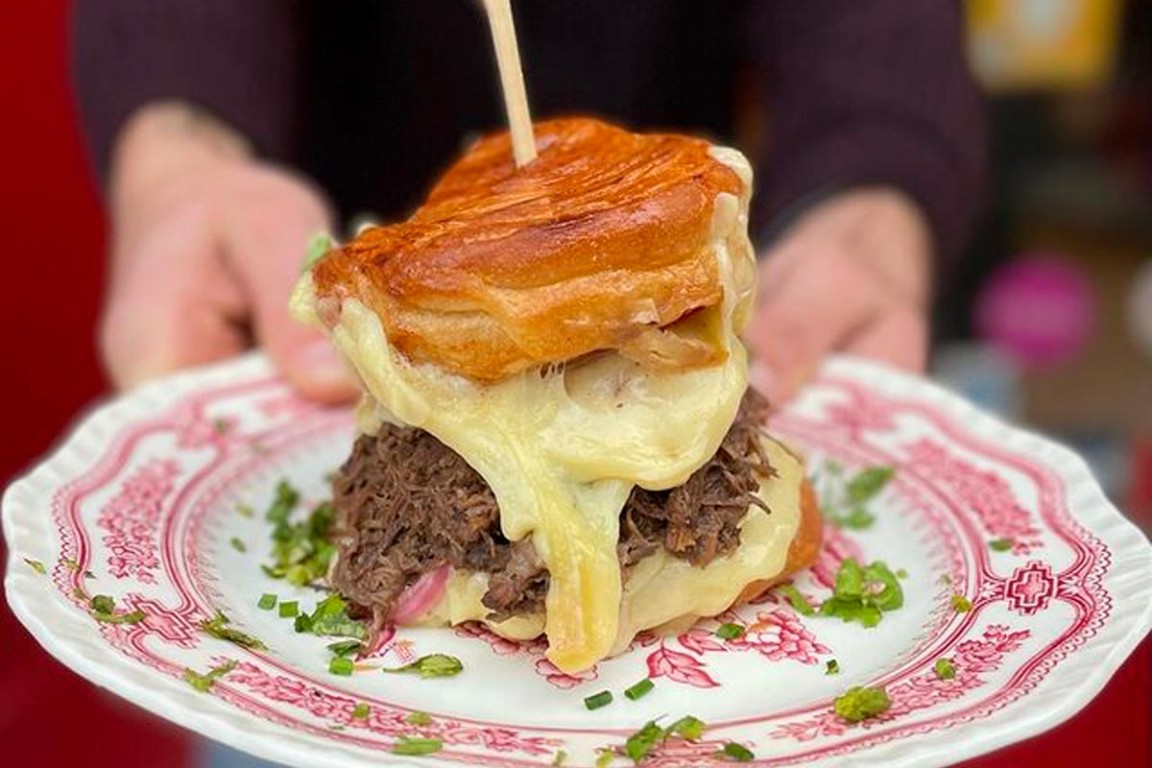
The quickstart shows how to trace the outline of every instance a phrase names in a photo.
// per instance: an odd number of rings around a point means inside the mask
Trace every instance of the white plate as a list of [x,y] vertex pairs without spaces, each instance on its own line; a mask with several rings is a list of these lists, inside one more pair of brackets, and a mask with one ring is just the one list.
[[[736,740],[752,748],[759,764],[929,766],[960,760],[1036,734],[1070,717],[1094,697],[1152,624],[1152,546],[1104,497],[1081,460],[1062,447],[1000,423],[933,385],[865,362],[833,360],[803,398],[775,419],[773,430],[806,450],[816,472],[829,457],[852,471],[871,465],[894,465],[896,477],[871,506],[877,522],[863,532],[830,530],[821,560],[797,585],[817,601],[826,595],[839,560],[849,554],[907,570],[905,606],[873,629],[798,614],[775,596],[724,618],[747,626],[744,638],[724,642],[708,621],[680,638],[647,638],[625,654],[577,677],[562,675],[545,660],[539,643],[518,645],[465,629],[400,631],[383,647],[381,663],[392,665],[432,651],[455,654],[466,666],[459,678],[429,680],[367,671],[343,678],[328,674],[326,639],[293,633],[291,622],[255,605],[265,591],[312,606],[317,593],[270,580],[258,567],[269,547],[267,523],[235,512],[241,502],[263,510],[279,477],[289,477],[313,501],[324,496],[324,476],[346,456],[353,432],[349,412],[320,408],[297,399],[261,357],[252,357],[153,384],[94,413],[53,457],[7,491],[2,507],[10,555],[5,585],[13,611],[47,650],[84,677],[176,723],[261,757],[301,766],[461,765],[547,766],[562,749],[570,766],[591,766],[599,747],[616,746],[648,719],[694,714],[711,726],[698,744],[670,739],[644,765],[675,767],[715,764],[718,746]],[[852,725],[834,715],[831,701],[849,685],[884,685],[894,704],[882,718]],[[200,633],[197,624],[220,609],[270,648],[251,652]],[[95,622],[77,588],[147,614],[140,623],[116,625]],[[405,759],[388,751],[402,733],[442,739],[441,753]],[[182,680],[185,667],[202,671],[227,658],[240,663],[205,694]],[[647,675],[657,684],[651,694],[633,703],[620,692]],[[617,694],[613,705],[589,713],[582,698],[607,688]],[[932,666],[941,655],[953,660],[955,679],[939,680]],[[413,710],[431,713],[432,725],[420,728],[405,721]],[[953,592],[971,598],[971,612],[953,611]],[[1013,542],[1011,551],[994,551],[988,542],[1004,538]],[[825,663],[834,657],[843,671],[825,676]],[[371,708],[367,719],[351,716],[361,701]],[[46,575],[24,562],[25,558],[46,564]]]

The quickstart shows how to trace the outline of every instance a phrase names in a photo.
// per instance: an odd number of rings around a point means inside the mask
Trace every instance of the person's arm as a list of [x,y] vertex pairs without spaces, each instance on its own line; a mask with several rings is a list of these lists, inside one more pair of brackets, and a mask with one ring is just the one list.
[[309,396],[340,401],[356,394],[354,381],[327,341],[288,318],[287,303],[310,237],[330,224],[325,195],[302,176],[277,163],[290,157],[298,123],[300,35],[299,3],[294,0],[80,0],[75,10],[74,66],[77,91],[94,162],[105,180],[111,231],[111,272],[100,330],[101,351],[110,379],[122,389],[179,368],[215,361],[241,352],[254,342],[261,344],[289,381]]
[[927,349],[926,306],[932,269],[953,261],[964,246],[978,210],[985,181],[985,141],[981,100],[966,63],[961,9],[957,2],[908,2],[904,0],[775,0],[755,4],[748,22],[750,53],[767,112],[763,146],[757,148],[760,215],[768,241],[761,273],[763,301],[747,338],[760,359],[753,379],[779,399],[786,399],[830,351],[845,350],[911,368],[923,368]]

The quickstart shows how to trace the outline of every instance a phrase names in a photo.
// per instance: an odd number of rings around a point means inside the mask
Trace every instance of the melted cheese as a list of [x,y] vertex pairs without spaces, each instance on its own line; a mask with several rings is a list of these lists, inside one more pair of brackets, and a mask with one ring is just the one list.
[[[483,386],[431,366],[413,366],[389,346],[377,315],[355,299],[344,300],[336,327],[328,330],[331,340],[356,369],[368,392],[358,422],[369,433],[383,420],[425,429],[459,454],[489,483],[499,504],[503,533],[512,541],[529,537],[551,574],[543,627],[549,642],[548,659],[566,672],[585,669],[610,653],[637,619],[620,613],[625,592],[616,555],[619,514],[634,485],[655,490],[678,486],[714,454],[733,419],[747,384],[747,356],[738,336],[751,309],[756,264],[746,230],[752,171],[735,150],[717,149],[714,156],[733,167],[746,183],[741,199],[722,194],[717,198],[713,220],[713,249],[725,287],[725,298],[706,325],[722,336],[729,355],[724,364],[698,370],[652,373],[617,354],[604,354],[581,364],[544,372],[535,371]],[[446,619],[477,618],[467,603],[482,585],[478,580],[453,581]],[[295,317],[319,327],[314,288],[309,274],[303,275],[291,300]],[[540,622],[516,619],[517,626],[501,627],[510,635],[524,635]],[[669,561],[660,570],[674,571],[676,563]]]

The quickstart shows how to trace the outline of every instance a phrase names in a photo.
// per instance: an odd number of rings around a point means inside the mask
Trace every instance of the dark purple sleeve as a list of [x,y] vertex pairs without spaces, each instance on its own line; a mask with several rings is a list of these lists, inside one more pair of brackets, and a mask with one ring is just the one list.
[[883,183],[902,189],[922,207],[933,229],[938,252],[945,262],[953,260],[967,242],[986,184],[985,141],[982,99],[967,66],[961,8],[956,0],[762,0],[754,4],[748,21],[750,53],[767,107],[766,144],[759,156],[759,197],[765,222],[781,222],[811,199],[848,186]]
[[298,0],[75,0],[73,12],[72,69],[83,125],[94,165],[102,179],[106,176],[111,149],[120,126],[137,108],[156,100],[181,99],[205,108],[244,134],[260,153],[283,160],[292,150],[299,124],[300,89],[301,9]]

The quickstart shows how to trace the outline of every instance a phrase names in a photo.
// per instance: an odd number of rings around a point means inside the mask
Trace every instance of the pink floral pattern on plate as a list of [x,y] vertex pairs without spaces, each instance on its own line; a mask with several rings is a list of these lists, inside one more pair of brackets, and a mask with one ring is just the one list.
[[[856,533],[829,529],[818,562],[794,584],[813,604],[825,599],[843,558],[883,559],[908,571],[905,606],[872,630],[798,612],[776,593],[669,637],[645,632],[625,653],[578,674],[564,674],[546,659],[544,641],[513,642],[478,626],[396,630],[346,678],[328,674],[326,639],[293,633],[292,622],[254,605],[265,591],[310,609],[318,594],[269,580],[259,569],[269,533],[260,515],[237,514],[238,506],[265,507],[279,478],[288,475],[309,500],[324,497],[324,476],[345,457],[352,435],[351,414],[302,402],[256,357],[157,385],[94,415],[58,455],[4,497],[4,524],[12,554],[6,585],[13,610],[48,648],[79,672],[161,715],[244,749],[295,765],[546,766],[563,749],[571,766],[591,766],[599,749],[618,746],[648,719],[694,713],[710,726],[698,743],[669,739],[644,762],[657,768],[724,764],[717,752],[730,741],[754,750],[757,765],[835,764],[849,754],[855,762],[898,766],[941,764],[1054,724],[1069,701],[1081,706],[1120,660],[1114,648],[1130,649],[1149,628],[1152,561],[1147,543],[1105,500],[1074,457],[1040,440],[999,425],[930,386],[857,361],[834,361],[800,401],[774,418],[773,431],[810,454],[814,468],[826,457],[850,468],[891,464],[896,478],[875,503],[874,527]],[[835,716],[831,701],[850,685],[883,685],[894,703],[883,716],[856,725]],[[466,674],[449,682],[378,672],[434,651],[461,657]],[[203,634],[198,625],[219,611],[269,646],[262,650],[240,648]],[[89,594],[113,595],[118,610],[144,613],[136,624],[100,624],[87,614]],[[414,763],[390,752],[401,736],[439,739],[443,749]],[[182,681],[187,668],[202,672],[227,660],[237,663],[205,693]],[[611,709],[588,712],[581,700],[599,689],[617,693]],[[620,692],[643,677],[655,682],[652,693],[626,702]],[[956,677],[941,680],[932,667],[941,656],[951,659]],[[959,614],[950,605],[954,592],[970,598],[973,610]],[[23,565],[25,557],[50,565],[48,578]],[[739,637],[718,637],[719,623],[739,625]],[[1008,552],[988,548],[993,537],[1013,540]],[[825,661],[835,658],[842,673],[825,676]],[[1048,684],[1073,675],[1081,686]]]

